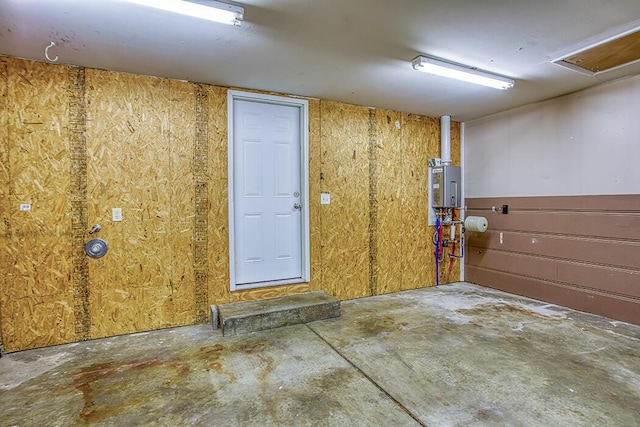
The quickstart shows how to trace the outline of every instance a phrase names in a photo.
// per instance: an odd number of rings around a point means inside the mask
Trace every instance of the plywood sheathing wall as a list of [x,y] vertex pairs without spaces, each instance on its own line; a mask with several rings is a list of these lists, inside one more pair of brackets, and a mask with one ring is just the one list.
[[[9,105],[7,101],[7,69],[8,65],[5,61],[0,61],[0,220],[0,243],[0,277],[4,277],[0,283],[0,289],[8,288],[9,284],[9,278],[7,277],[11,265],[9,255],[8,248],[6,244],[10,232],[9,225],[9,187],[10,183],[9,170],[9,137],[8,122],[9,116],[8,111]],[[2,341],[2,316],[0,315],[0,350],[4,349]],[[0,298],[0,314],[2,313],[2,302],[3,298]]]
[[341,299],[351,299],[369,295],[369,237],[368,233],[369,221],[369,190],[368,139],[369,113],[367,108],[327,101],[321,101],[321,162],[323,178],[321,182],[322,191],[331,194],[331,204],[321,206],[322,228],[321,233],[322,281],[324,290]]
[[[11,266],[7,243],[7,238],[10,234],[9,221],[9,188],[10,184],[9,167],[9,156],[8,121],[7,83],[8,85],[7,70],[8,64],[4,61],[0,61],[0,168],[0,243],[0,274],[5,277],[0,284],[0,289],[8,288],[9,278],[8,276]],[[2,333],[2,316],[0,315],[0,352],[3,348]],[[0,314],[2,313],[3,300],[0,296]]]
[[[431,227],[427,227],[427,158],[439,156],[439,119],[325,101],[309,100],[309,141],[311,283],[233,292],[229,291],[227,181],[227,88],[0,57],[1,128],[0,133],[0,216],[0,268],[3,276],[0,292],[0,325],[5,351],[11,351],[206,321],[208,305],[322,289],[344,300],[435,284]],[[83,241],[99,236],[109,243],[109,253],[102,259],[81,258]],[[455,164],[459,159],[459,125],[452,128],[452,152]],[[125,221],[111,222],[111,208],[122,207]],[[450,273],[442,272],[441,282],[458,280],[457,264]],[[321,191],[331,193],[331,205],[319,205]],[[103,228],[95,237],[87,234],[88,228],[97,222]],[[19,203],[32,203],[32,212],[19,212]]]
[[[377,210],[376,216],[377,224],[373,240],[375,245],[376,255],[376,290],[379,294],[383,294],[402,290],[403,265],[402,248],[402,238],[403,220],[402,201],[404,193],[402,184],[404,175],[402,147],[403,133],[403,115],[397,112],[381,110],[374,110],[374,124],[376,132],[375,145],[375,167],[377,184],[375,185],[377,198],[376,204]],[[400,124],[400,130],[396,124]]]
[[[2,289],[0,300],[3,345],[7,351],[71,341],[75,339],[75,332],[71,224],[69,219],[70,195],[70,168],[71,162],[68,137],[69,117],[68,67],[60,66],[54,67],[34,62],[11,60],[3,64],[7,94],[2,115],[6,126],[5,141],[6,153],[3,157],[3,188],[2,192],[3,220],[2,250],[3,254]],[[31,204],[31,212],[19,212],[20,203]]]
[[[194,322],[195,298],[192,240],[194,232],[194,182],[195,86],[166,80],[87,69],[87,191],[89,224],[101,224],[104,228],[97,234],[111,245],[106,257],[90,260],[90,295],[91,329],[93,338]],[[111,222],[111,210],[115,207],[123,208],[124,222]]]

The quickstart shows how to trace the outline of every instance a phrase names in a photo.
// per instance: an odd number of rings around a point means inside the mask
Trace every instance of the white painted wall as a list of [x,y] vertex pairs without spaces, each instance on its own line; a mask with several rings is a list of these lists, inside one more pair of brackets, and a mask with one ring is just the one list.
[[593,88],[551,100],[525,106],[465,123],[464,159],[465,163],[465,194],[467,198],[484,197],[626,194],[640,194],[640,75],[603,84]]

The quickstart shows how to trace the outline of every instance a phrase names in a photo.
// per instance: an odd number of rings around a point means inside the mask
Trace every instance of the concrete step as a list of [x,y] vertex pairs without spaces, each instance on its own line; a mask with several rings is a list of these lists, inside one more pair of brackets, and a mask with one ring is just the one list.
[[257,301],[244,301],[225,304],[215,307],[211,306],[214,328],[217,328],[215,318],[219,316],[219,322],[224,336],[230,336],[303,323],[340,316],[340,301],[322,291],[311,292]]

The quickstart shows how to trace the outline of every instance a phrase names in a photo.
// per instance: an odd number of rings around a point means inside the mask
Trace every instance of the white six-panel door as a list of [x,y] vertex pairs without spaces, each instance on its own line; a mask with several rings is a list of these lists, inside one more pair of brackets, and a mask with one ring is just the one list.
[[238,289],[308,281],[308,229],[307,200],[306,145],[306,104],[296,100],[230,91],[230,168],[230,249],[232,289]]

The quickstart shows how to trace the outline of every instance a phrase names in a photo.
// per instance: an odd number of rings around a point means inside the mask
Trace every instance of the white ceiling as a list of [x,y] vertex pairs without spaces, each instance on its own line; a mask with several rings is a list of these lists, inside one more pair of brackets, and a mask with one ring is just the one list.
[[[45,61],[44,50],[53,40],[57,45],[48,52],[61,63],[229,86],[258,89],[434,116],[449,114],[456,120],[466,121],[510,108],[576,91],[599,83],[598,78],[582,75],[549,62],[603,37],[640,26],[640,0],[248,0],[236,3],[245,7],[245,19],[240,28],[170,14],[116,0],[0,0],[0,54]],[[508,76],[516,80],[515,89],[504,92],[413,71],[410,62],[418,54],[430,54]]]

